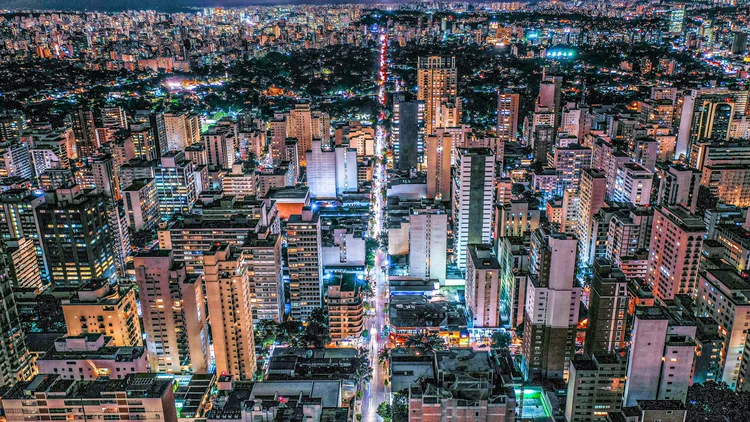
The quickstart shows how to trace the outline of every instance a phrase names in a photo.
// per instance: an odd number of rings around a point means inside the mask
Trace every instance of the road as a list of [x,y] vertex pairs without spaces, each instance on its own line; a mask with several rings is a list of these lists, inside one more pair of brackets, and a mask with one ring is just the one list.
[[[365,422],[376,422],[382,420],[376,413],[378,405],[384,401],[389,400],[390,386],[385,387],[384,382],[387,375],[384,366],[378,363],[378,353],[384,346],[387,338],[382,335],[384,326],[387,322],[385,316],[385,304],[388,299],[387,272],[387,252],[381,249],[376,256],[374,268],[371,275],[371,282],[377,283],[373,300],[375,315],[368,319],[370,337],[370,341],[368,346],[370,361],[373,367],[373,376],[371,381],[365,388],[362,403],[361,413]],[[372,236],[379,240],[383,225],[385,204],[383,202],[382,190],[387,184],[387,171],[383,162],[383,151],[387,145],[387,132],[382,123],[386,117],[385,113],[381,113],[376,126],[375,153],[378,159],[373,178],[373,195],[371,199],[371,207],[375,216],[371,229]],[[378,99],[381,105],[385,106],[386,100],[385,86],[387,74],[387,53],[388,39],[386,34],[381,34],[379,59],[380,65],[378,82],[379,86]]]

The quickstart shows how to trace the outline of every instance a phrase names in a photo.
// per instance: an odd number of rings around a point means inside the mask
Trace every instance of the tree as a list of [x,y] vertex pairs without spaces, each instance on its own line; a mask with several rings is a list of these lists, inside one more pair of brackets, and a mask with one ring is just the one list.
[[707,416],[730,421],[740,421],[747,420],[747,415],[750,415],[750,393],[746,392],[742,393],[737,393],[731,390],[725,383],[708,382],[704,384],[694,384],[688,390],[686,401],[686,406],[688,411],[687,422],[696,422],[705,420]]
[[368,329],[364,329],[361,334],[361,337],[364,338],[368,338],[370,334]]
[[391,406],[388,402],[383,402],[381,403],[380,403],[377,409],[376,413],[383,418],[385,422],[389,422],[392,418],[393,414]]
[[402,390],[394,393],[393,397],[392,414],[392,418],[394,422],[404,422],[408,421],[408,394],[406,390]]
[[411,336],[406,339],[405,344],[406,347],[419,347],[423,348],[426,352],[432,352],[446,349],[444,340],[436,334],[417,334]]
[[708,187],[701,185],[699,188],[698,197],[696,207],[696,213],[700,218],[704,215],[706,210],[712,209],[716,207],[718,203],[717,198],[713,195]]
[[509,332],[505,331],[497,331],[492,334],[491,340],[492,339],[493,348],[498,349],[508,349],[510,345],[512,340],[512,336]]
[[321,308],[315,308],[311,313],[311,314],[303,328],[302,333],[299,339],[299,342],[302,347],[323,348],[331,341],[330,332],[329,334],[327,313]]
[[383,364],[387,363],[390,359],[390,351],[387,347],[383,347],[378,353],[378,359],[379,363]]
[[47,294],[42,294],[37,298],[37,302],[34,309],[36,328],[39,332],[65,332],[65,321],[61,301],[53,295]]
[[366,256],[366,263],[365,261],[367,267],[374,267],[375,263],[375,258],[377,251],[379,247],[379,243],[375,238],[369,237],[365,240]]
[[279,335],[280,329],[279,324],[273,320],[259,320],[254,329],[255,339],[255,344],[264,347],[269,347],[274,343]]
[[352,360],[352,365],[354,368],[354,373],[353,373],[355,380],[358,384],[362,382],[368,383],[372,378],[372,369],[368,354],[367,349],[363,348],[359,348],[356,356]]

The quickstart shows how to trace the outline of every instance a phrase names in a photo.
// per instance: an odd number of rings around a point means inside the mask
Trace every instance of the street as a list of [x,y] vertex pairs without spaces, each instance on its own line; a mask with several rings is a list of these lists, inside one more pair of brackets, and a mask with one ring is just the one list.
[[[371,422],[382,420],[376,413],[379,403],[388,400],[390,387],[385,387],[386,370],[378,361],[378,353],[384,346],[387,340],[383,333],[383,328],[387,322],[385,316],[385,304],[388,298],[387,259],[387,253],[381,248],[375,257],[375,265],[372,271],[370,282],[375,284],[373,303],[376,315],[370,317],[367,323],[370,334],[370,339],[368,347],[370,361],[373,367],[373,374],[371,382],[365,387],[362,403],[362,413],[364,421]],[[373,193],[371,203],[372,210],[375,216],[371,233],[375,239],[380,239],[381,232],[383,227],[384,209],[382,190],[387,184],[387,171],[385,166],[383,152],[387,145],[387,132],[382,123],[386,113],[381,113],[376,128],[376,137],[375,154],[378,159],[373,178]],[[388,39],[386,34],[381,34],[380,39],[381,44],[379,58],[380,63],[378,85],[379,83],[378,100],[385,107],[386,99],[385,85],[387,74],[387,53]]]

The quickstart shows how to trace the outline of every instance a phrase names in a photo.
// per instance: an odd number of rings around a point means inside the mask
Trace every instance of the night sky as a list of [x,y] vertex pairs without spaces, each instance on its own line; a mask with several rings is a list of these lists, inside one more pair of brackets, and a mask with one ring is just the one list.
[[168,12],[184,11],[190,8],[215,7],[239,7],[257,5],[292,4],[320,4],[343,3],[399,3],[399,0],[269,0],[144,0],[0,0],[0,9],[31,9],[93,11],[118,11],[136,9],[151,9]]

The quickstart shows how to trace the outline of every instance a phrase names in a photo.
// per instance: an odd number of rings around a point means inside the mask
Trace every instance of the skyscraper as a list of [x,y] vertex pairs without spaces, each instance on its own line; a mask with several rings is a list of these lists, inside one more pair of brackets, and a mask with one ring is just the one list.
[[438,280],[443,285],[446,275],[446,265],[448,218],[444,209],[428,207],[414,208],[409,217],[409,276]]
[[693,144],[702,140],[725,141],[729,140],[730,130],[735,116],[744,116],[746,112],[748,103],[748,91],[734,90],[723,88],[702,88],[704,89],[693,90],[683,98],[682,109],[679,122],[679,129],[675,155],[676,159],[682,155],[689,158]]
[[589,320],[586,333],[585,351],[589,354],[606,353],[614,352],[625,348],[627,337],[626,328],[629,296],[627,288],[628,281],[622,271],[604,259],[599,259],[594,262],[589,307]]
[[626,361],[616,354],[597,354],[593,355],[576,356],[571,365],[566,398],[565,419],[569,422],[583,422],[607,420],[607,412],[615,412],[621,409],[626,379]]
[[211,332],[216,365],[216,373],[232,375],[241,379],[253,379],[256,368],[256,362],[251,300],[247,270],[242,260],[240,249],[226,244],[213,245],[204,255],[204,271],[206,295],[211,324]]
[[309,317],[313,309],[320,307],[322,303],[322,276],[321,253],[321,235],[319,215],[308,208],[304,208],[301,215],[291,215],[287,222],[287,263],[289,268],[291,312],[292,317],[296,320],[303,320]]
[[674,316],[664,307],[656,306],[652,307],[636,307],[628,360],[627,383],[625,389],[624,406],[635,406],[639,400],[679,400],[684,402],[690,384],[695,352],[696,324],[683,322]]
[[654,208],[654,216],[652,233],[649,248],[649,262],[647,280],[652,287],[657,298],[664,300],[673,299],[676,294],[695,294],[696,282],[698,274],[698,265],[701,259],[701,250],[706,229],[705,223],[700,219],[688,213],[685,209],[678,207],[659,206]]
[[428,135],[426,138],[427,162],[427,198],[444,201],[448,201],[450,197],[451,187],[451,152],[453,148],[452,139],[449,133],[443,133],[442,136],[434,135]]
[[667,170],[661,173],[658,200],[659,205],[672,206],[679,205],[691,212],[695,212],[697,205],[702,173],[698,170],[686,167],[682,165],[670,165]]
[[162,220],[170,220],[174,214],[188,214],[197,198],[197,190],[194,167],[192,163],[185,159],[184,152],[180,151],[171,151],[162,156],[160,165],[153,169],[159,204],[159,212]]
[[272,320],[281,323],[283,318],[285,302],[282,263],[282,236],[271,232],[270,227],[264,227],[257,231],[252,231],[248,233],[241,247],[249,279],[253,321]]
[[440,120],[441,109],[447,102],[460,112],[461,104],[458,95],[458,78],[455,57],[428,56],[430,57],[418,57],[417,74],[417,80],[418,84],[417,99],[425,103],[425,130],[428,135],[434,133],[436,128],[441,127]]
[[593,169],[585,169],[581,174],[581,183],[579,196],[580,200],[578,206],[576,232],[579,243],[578,247],[580,260],[586,263],[591,263],[593,254],[591,250],[592,236],[592,225],[594,217],[605,204],[606,182],[605,174],[602,171]]
[[94,155],[99,147],[94,129],[94,114],[87,107],[80,107],[72,111],[70,116],[73,123],[73,134],[76,139],[76,151],[80,159]]
[[5,242],[0,239],[0,278],[0,323],[0,363],[0,385],[7,386],[13,384],[18,380],[24,380],[31,376],[32,371],[31,358],[28,352],[24,333],[21,327],[19,316],[9,275],[6,260]]
[[500,309],[501,288],[500,277],[500,265],[490,245],[468,244],[466,275],[466,305],[473,318],[473,328],[497,328],[501,326]]
[[133,259],[136,282],[138,288],[146,345],[152,370],[159,372],[178,373],[206,372],[209,364],[209,342],[203,295],[203,279],[198,276],[187,276],[184,264],[175,262],[172,252],[168,250],[154,250],[137,254]]
[[402,170],[414,169],[424,165],[425,135],[425,103],[421,101],[411,101],[394,104],[393,125],[394,144],[393,145],[395,167]]
[[518,122],[520,95],[516,93],[502,92],[498,92],[498,111],[497,136],[500,141],[505,142],[515,142],[518,128]]
[[60,286],[73,286],[82,285],[92,279],[107,278],[113,277],[115,273],[115,245],[111,230],[106,198],[102,195],[84,194],[78,184],[70,188],[62,188],[46,193],[46,202],[36,208],[41,243],[48,266],[51,283]]
[[346,191],[356,191],[358,187],[357,180],[357,155],[356,150],[343,146],[338,146],[331,148],[323,148],[321,140],[315,139],[312,143],[312,148],[306,152],[307,172],[307,180],[310,191],[310,196],[314,198],[335,198]]
[[472,244],[490,244],[492,229],[492,217],[494,198],[494,157],[491,150],[484,148],[458,148],[455,176],[453,179],[451,200],[453,208],[454,240],[454,254],[458,268],[462,270],[466,268],[467,245]]
[[580,308],[581,288],[576,286],[575,280],[577,239],[573,236],[559,233],[551,233],[545,229],[540,228],[532,234],[529,270],[531,274],[527,284],[524,316],[523,357],[523,369],[527,378],[532,378],[536,375],[546,378],[562,378],[569,367],[570,362],[575,352],[575,340]]

